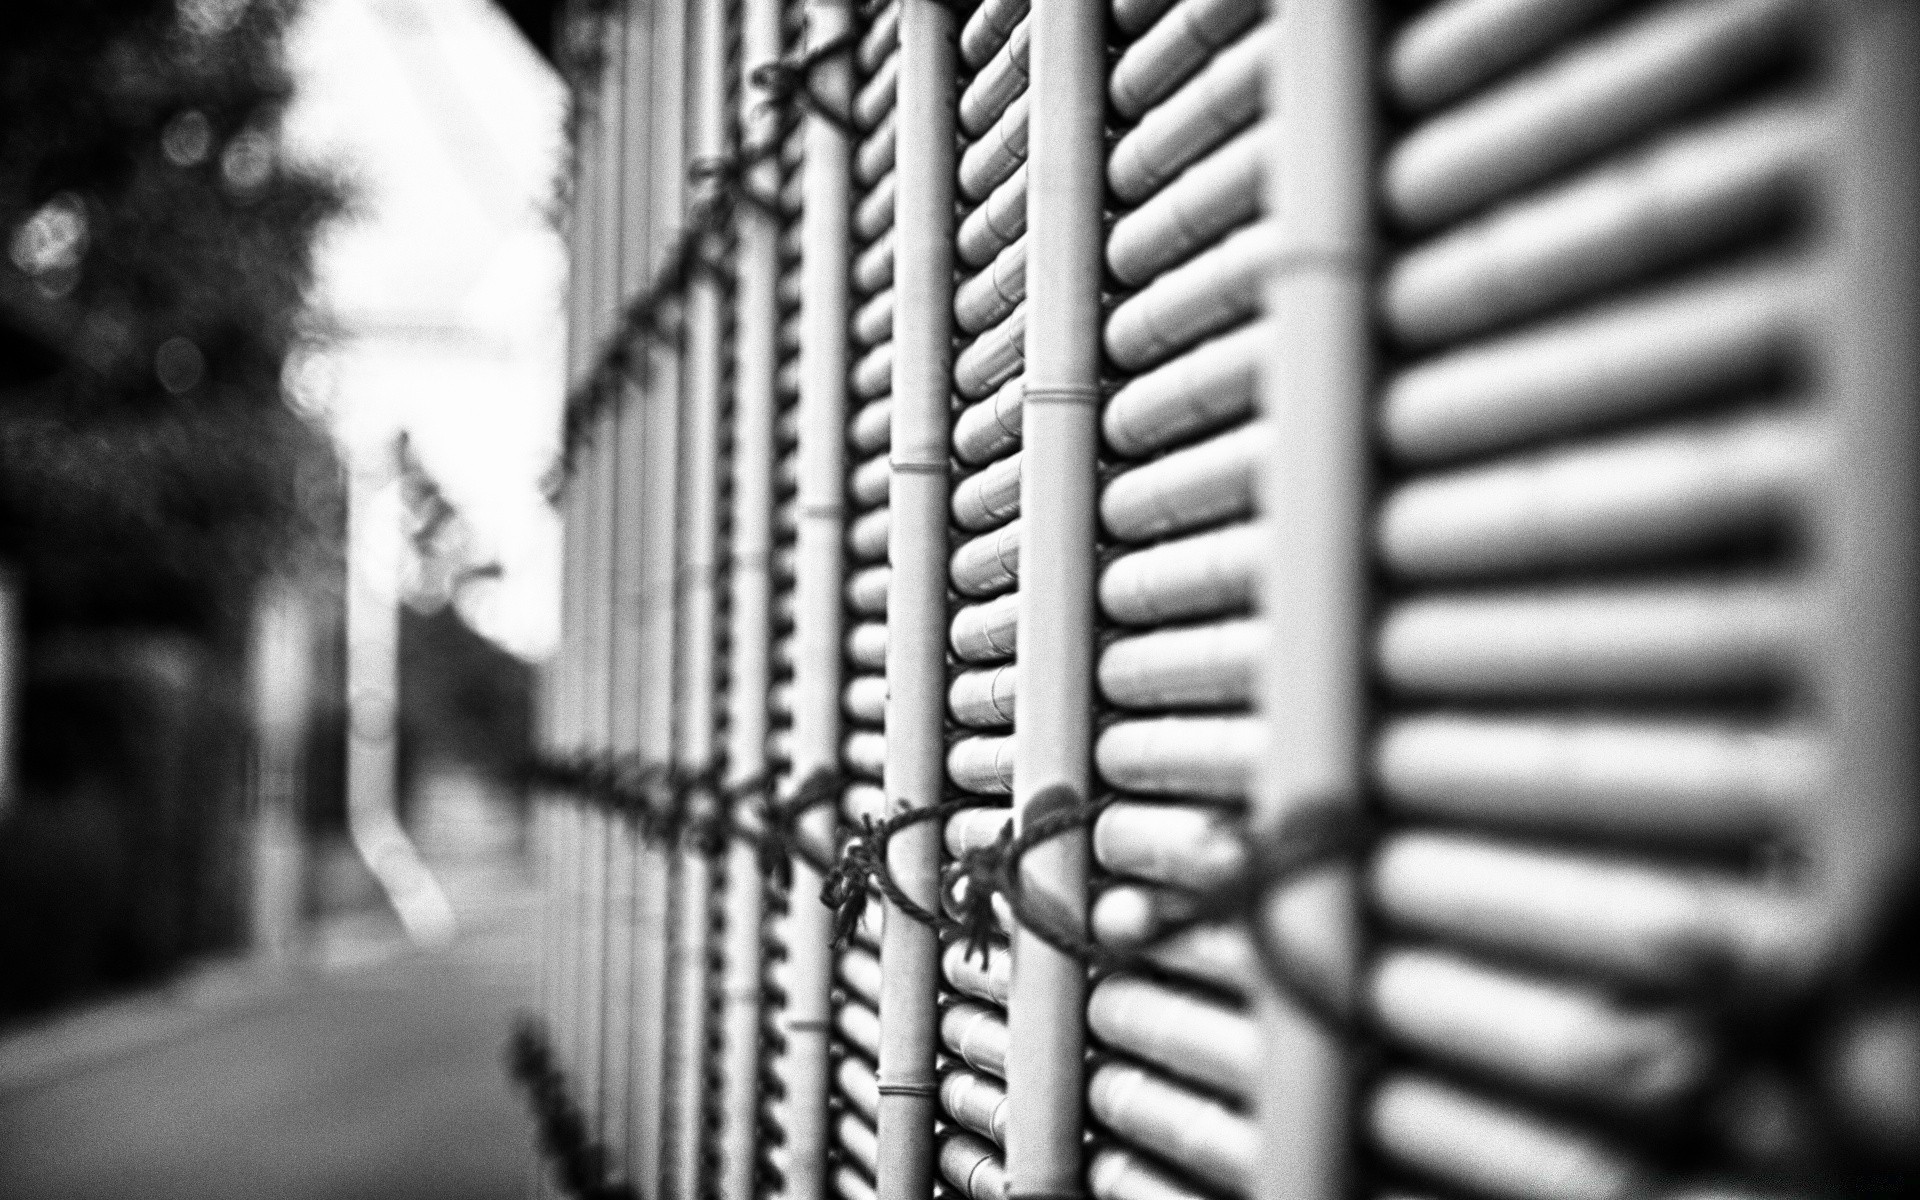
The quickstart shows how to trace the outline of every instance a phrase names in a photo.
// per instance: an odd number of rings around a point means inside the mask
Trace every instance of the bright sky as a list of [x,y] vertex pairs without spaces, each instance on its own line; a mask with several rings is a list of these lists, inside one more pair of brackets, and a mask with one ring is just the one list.
[[478,562],[498,561],[504,574],[463,588],[456,605],[472,627],[525,657],[544,656],[557,638],[559,525],[539,486],[554,455],[562,394],[564,247],[547,214],[562,153],[563,86],[550,68],[487,0],[311,0],[289,47],[300,90],[286,128],[291,153],[335,170],[354,188],[354,216],[322,239],[316,304],[343,333],[332,349],[288,366],[295,399],[325,412],[350,455],[387,444],[404,429],[418,458],[475,534]]

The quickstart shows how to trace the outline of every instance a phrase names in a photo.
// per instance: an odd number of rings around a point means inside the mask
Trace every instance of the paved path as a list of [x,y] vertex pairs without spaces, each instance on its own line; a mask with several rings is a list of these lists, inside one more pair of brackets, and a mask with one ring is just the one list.
[[525,1003],[530,977],[525,916],[516,912],[437,951],[394,951],[393,943],[367,942],[368,951],[267,976],[236,968],[0,1045],[0,1197],[16,1200],[146,1197],[155,1200],[312,1200],[367,1197],[478,1200],[524,1196],[530,1166],[529,1125],[520,1100],[506,1082],[499,1057],[511,1012]]

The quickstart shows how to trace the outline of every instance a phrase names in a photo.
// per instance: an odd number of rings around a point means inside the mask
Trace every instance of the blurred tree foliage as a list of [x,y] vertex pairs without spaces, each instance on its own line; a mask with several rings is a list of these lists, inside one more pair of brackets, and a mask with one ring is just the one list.
[[277,150],[277,126],[292,89],[281,46],[299,0],[66,0],[0,6],[0,313],[11,332],[0,373],[0,551],[23,581],[29,625],[135,623],[210,632],[236,618],[259,575],[337,552],[339,473],[325,435],[283,402],[282,365],[299,340],[314,230],[341,206],[333,182],[285,162]]
[[243,926],[249,727],[245,657],[254,586],[271,573],[288,573],[337,593],[345,505],[339,467],[326,434],[287,405],[282,365],[299,346],[314,231],[342,205],[334,183],[283,161],[276,130],[292,89],[281,46],[299,0],[0,0],[0,559],[22,597],[24,640],[16,792],[0,826],[0,1018],[106,984],[132,982],[238,937]]

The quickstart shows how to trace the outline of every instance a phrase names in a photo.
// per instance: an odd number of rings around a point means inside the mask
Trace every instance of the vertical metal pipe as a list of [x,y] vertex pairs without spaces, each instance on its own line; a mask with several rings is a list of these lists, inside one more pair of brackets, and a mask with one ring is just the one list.
[[1833,52],[1829,66],[1839,98],[1832,165],[1821,177],[1831,206],[1831,274],[1822,282],[1825,302],[1807,306],[1826,352],[1817,393],[1828,397],[1834,464],[1816,544],[1824,560],[1815,565],[1828,650],[1813,664],[1834,732],[1828,799],[1811,823],[1813,874],[1821,918],[1811,930],[1824,954],[1807,956],[1809,968],[1854,969],[1885,921],[1913,861],[1916,835],[1915,791],[1920,775],[1912,734],[1919,706],[1913,621],[1920,584],[1912,543],[1920,506],[1913,456],[1920,437],[1913,401],[1920,382],[1915,330],[1920,327],[1920,251],[1914,227],[1920,172],[1911,133],[1920,114],[1920,8],[1891,0],[1834,0],[1822,29]]
[[[679,611],[678,766],[695,778],[704,775],[715,763],[717,663],[717,587],[720,517],[724,289],[711,272],[696,271],[687,297],[685,424],[682,440],[683,487],[682,544],[677,605]],[[679,849],[670,1018],[665,1196],[670,1200],[699,1200],[706,1182],[702,1176],[708,1006],[708,972],[715,862],[690,840]],[[718,158],[725,150],[725,5],[714,0],[691,5],[689,56],[691,64],[690,149],[696,159]],[[714,788],[702,782],[685,791],[688,814],[696,826],[718,803]]]
[[[1105,192],[1105,5],[1098,0],[1036,4],[1032,14],[1030,152],[1028,163],[1028,308],[1021,486],[1022,541],[1013,794],[1016,822],[1030,820],[1032,800],[1042,789],[1064,785],[1083,798],[1090,788],[1097,427],[1101,357],[1102,209]],[[1086,972],[1084,966],[1022,929],[1013,935],[1009,1002],[1007,1177],[1010,1197],[1080,1196]],[[1086,836],[1078,832],[1037,846],[1023,861],[1024,882],[1063,900],[1076,915],[1084,915],[1087,861]]]
[[[644,559],[639,585],[641,678],[639,748],[644,762],[669,764],[674,756],[678,678],[676,582],[678,575],[680,393],[682,381],[680,348],[650,340],[645,348],[643,485],[635,518],[643,529]],[[643,844],[638,869],[634,1054],[635,1068],[634,1129],[630,1177],[642,1196],[663,1195],[671,928],[676,854],[656,841]],[[653,30],[649,73],[654,141],[644,168],[650,193],[649,280],[685,221],[687,0],[663,0],[650,7]]]
[[[645,500],[652,465],[647,459],[645,392],[624,379],[613,436],[620,465],[613,498],[612,607],[608,669],[609,683],[610,750],[623,760],[642,752],[647,713],[643,701],[646,554],[652,546]],[[642,1015],[637,1006],[644,943],[658,934],[645,926],[639,896],[643,875],[643,850],[635,822],[620,820],[609,870],[608,1018],[610,1047],[605,1136],[627,1178],[632,1179],[638,1165],[637,1032]],[[621,14],[623,100],[618,249],[616,264],[618,305],[623,307],[646,286],[652,243],[649,160],[653,149],[650,72],[652,7],[630,4]]]
[[[559,1032],[565,1001],[565,939],[568,907],[565,901],[568,810],[572,798],[560,793],[535,793],[533,817],[537,867],[541,896],[541,924],[536,1011],[554,1044],[559,1045]],[[557,757],[567,754],[566,707],[568,652],[567,637],[573,560],[578,556],[574,538],[567,535],[574,502],[563,492],[556,501],[560,514],[559,631],[553,651],[539,672],[536,700],[541,753]],[[567,299],[568,348],[565,381],[570,389],[577,377],[580,299],[578,280],[583,251],[578,211],[569,214],[567,232],[569,269]],[[536,1158],[534,1169],[535,1191],[542,1196],[549,1191],[544,1159]],[[577,157],[571,185],[578,196]]]
[[[766,771],[771,657],[771,582],[775,385],[778,321],[779,222],[776,215],[747,204],[736,210],[735,349],[729,589],[729,663],[727,777],[730,784],[752,780]],[[758,1124],[762,930],[765,889],[754,844],[735,837],[728,842],[724,894],[724,951],[720,998],[721,1051],[717,1195],[723,1200],[752,1200],[755,1191]],[[743,145],[757,145],[779,136],[781,119],[750,80],[753,68],[779,60],[781,44],[781,0],[746,0],[743,14],[739,125]],[[778,195],[781,178],[776,160],[754,166],[746,183],[761,195]]]
[[[553,1007],[549,1023],[552,1049],[562,1070],[575,1069],[579,947],[579,860],[583,817],[576,796],[557,797],[554,845],[554,923],[549,944],[553,959]],[[568,461],[573,476],[564,481],[560,502],[562,547],[560,631],[551,673],[550,693],[555,752],[563,757],[579,754],[580,681],[581,577],[584,553],[585,488],[578,482],[579,459]],[[592,206],[595,191],[597,142],[590,97],[578,86],[569,95],[575,129],[569,219],[570,239],[567,384],[569,398],[585,383],[592,354],[591,318]],[[564,36],[578,36],[570,27]],[[580,18],[569,16],[569,27]]]
[[[609,404],[597,420],[590,452],[588,540],[584,582],[583,679],[582,715],[587,750],[598,758],[610,749],[612,733],[609,708],[615,502],[620,463],[616,407]],[[621,171],[624,127],[624,39],[618,36],[617,14],[610,12],[595,17],[592,31],[606,59],[597,86],[598,165],[593,206],[592,309],[590,322],[592,362],[600,360],[617,325]],[[581,985],[583,994],[580,1095],[594,1130],[603,1137],[607,1135],[607,953],[610,936],[609,883],[616,818],[604,808],[589,808],[583,877],[585,950]]]
[[[1285,631],[1262,657],[1261,701],[1269,744],[1256,787],[1256,818],[1273,825],[1309,802],[1360,803],[1366,711],[1363,639],[1369,608],[1365,526],[1370,487],[1367,418],[1372,374],[1368,253],[1372,243],[1373,69],[1369,23],[1372,0],[1285,5],[1268,82],[1267,210],[1277,222],[1279,250],[1265,293],[1273,330],[1263,367],[1262,402],[1275,438],[1261,481],[1267,554],[1259,601],[1269,629]],[[1350,1129],[1345,1046],[1274,989],[1258,999],[1265,1064],[1255,1096],[1263,1143],[1258,1159],[1260,1194],[1290,1200],[1340,1196],[1347,1186]],[[1325,870],[1277,892],[1263,911],[1261,936],[1282,939],[1286,928],[1312,928],[1346,952],[1332,986],[1351,992],[1357,931],[1351,871]]]
[[[895,313],[890,499],[885,788],[888,813],[935,803],[943,793],[945,692],[949,438],[951,388],[956,89],[954,13],[938,0],[901,0],[896,166]],[[878,1200],[925,1200],[932,1188],[936,1077],[938,945],[934,932],[890,910],[883,926],[877,1177]],[[938,891],[939,830],[923,822],[891,840],[888,866],[903,890],[918,903],[933,908]]]
[[[837,767],[840,759],[844,560],[844,514],[851,217],[851,146],[849,137],[827,119],[809,114],[804,134],[802,287],[795,604],[795,670],[792,720],[794,777],[802,780],[816,770]],[[832,980],[831,913],[819,900],[821,877],[803,862],[795,862],[789,899],[787,1003],[779,1019],[786,1046],[783,1064],[787,1095],[780,1112],[787,1157],[786,1200],[820,1200],[825,1190]],[[843,35],[853,25],[851,0],[816,0],[808,6],[807,45],[817,47]],[[852,95],[851,53],[823,62],[815,77],[816,90],[835,111],[847,111]],[[805,832],[824,845],[830,841],[836,814],[819,810],[805,818]]]

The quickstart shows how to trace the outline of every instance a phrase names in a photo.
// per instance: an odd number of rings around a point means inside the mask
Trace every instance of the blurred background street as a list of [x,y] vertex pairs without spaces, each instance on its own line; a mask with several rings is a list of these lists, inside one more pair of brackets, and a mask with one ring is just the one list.
[[449,945],[414,948],[394,920],[375,911],[338,919],[319,929],[298,959],[276,966],[231,959],[210,963],[139,995],[63,1013],[0,1039],[0,1194],[13,1200],[137,1196],[158,1198],[501,1197],[521,1194],[533,1158],[524,1100],[513,1092],[500,1062],[505,1029],[513,1012],[529,1004],[532,900],[517,849],[474,788],[441,797],[440,825],[425,842],[427,860],[448,884],[461,930]]
[[566,93],[549,58],[554,3],[486,0],[76,0],[0,12],[0,467],[0,1197],[486,1197],[519,1194],[529,1177],[532,1129],[501,1058],[512,1017],[531,1002],[531,886],[521,769],[528,753],[533,673],[556,637],[558,522],[541,486],[556,449],[563,344]]

